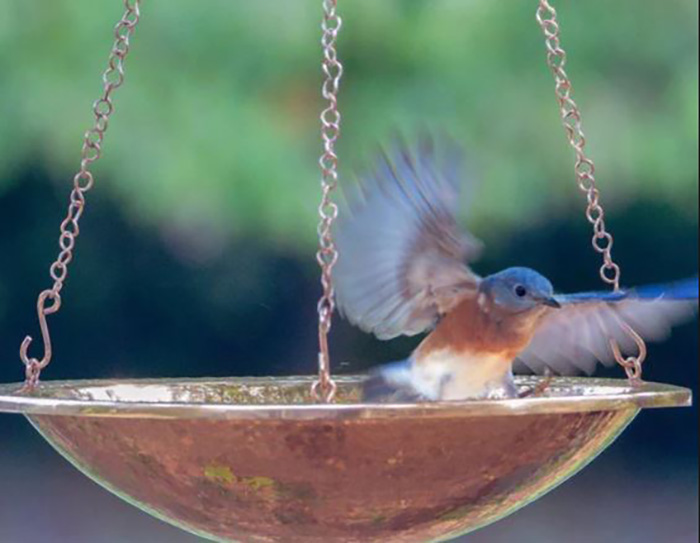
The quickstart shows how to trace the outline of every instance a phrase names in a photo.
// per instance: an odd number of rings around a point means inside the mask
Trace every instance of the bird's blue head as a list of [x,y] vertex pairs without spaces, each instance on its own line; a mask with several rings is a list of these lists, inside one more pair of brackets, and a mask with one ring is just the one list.
[[552,285],[548,279],[532,269],[520,267],[513,267],[487,277],[482,282],[481,289],[492,301],[498,308],[508,313],[521,313],[545,306],[559,308],[559,304],[554,297],[554,293]]

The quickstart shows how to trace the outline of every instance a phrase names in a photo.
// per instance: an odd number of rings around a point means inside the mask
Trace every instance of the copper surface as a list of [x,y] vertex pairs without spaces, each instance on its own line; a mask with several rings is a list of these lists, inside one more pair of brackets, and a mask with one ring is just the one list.
[[642,407],[687,405],[691,397],[686,389],[646,383],[631,389],[626,382],[585,379],[556,379],[544,397],[509,400],[372,406],[356,404],[357,380],[339,378],[338,403],[332,406],[307,404],[309,379],[292,379],[166,380],[117,383],[108,381],[45,383],[33,394],[15,392],[17,385],[0,386],[0,411],[24,412],[42,435],[82,472],[136,506],[182,528],[202,536],[223,541],[306,543],[421,542],[447,540],[509,515],[574,474],[614,440]]

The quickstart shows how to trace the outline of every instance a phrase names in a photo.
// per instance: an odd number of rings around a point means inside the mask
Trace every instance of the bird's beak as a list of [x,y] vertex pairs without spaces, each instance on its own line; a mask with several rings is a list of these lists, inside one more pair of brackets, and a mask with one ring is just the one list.
[[562,307],[560,303],[553,297],[547,297],[549,298],[544,298],[540,300],[540,303],[545,306],[558,309]]

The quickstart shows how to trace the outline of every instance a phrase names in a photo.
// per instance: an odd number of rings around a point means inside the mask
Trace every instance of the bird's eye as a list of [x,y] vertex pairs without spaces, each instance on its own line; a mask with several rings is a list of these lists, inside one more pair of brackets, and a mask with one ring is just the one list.
[[514,289],[515,295],[521,298],[526,296],[527,294],[527,289],[522,285],[516,285]]

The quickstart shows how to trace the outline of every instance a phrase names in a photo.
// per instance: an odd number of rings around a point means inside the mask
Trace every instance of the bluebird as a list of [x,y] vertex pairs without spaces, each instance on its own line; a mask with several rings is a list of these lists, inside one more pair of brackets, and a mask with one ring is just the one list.
[[342,315],[353,324],[383,340],[429,332],[406,360],[385,365],[373,370],[363,388],[365,401],[426,401],[516,397],[513,370],[527,369],[538,374],[549,372],[566,375],[584,372],[591,375],[599,362],[608,365],[615,362],[609,339],[617,341],[624,353],[636,348],[625,323],[647,340],[663,340],[672,326],[694,316],[698,298],[698,278],[672,284],[609,292],[597,292],[568,295],[556,294],[549,279],[531,269],[516,266],[482,278],[468,266],[481,254],[482,244],[476,237],[460,229],[454,217],[460,196],[461,154],[453,143],[438,150],[432,141],[423,141],[415,153],[402,142],[381,156],[372,172],[360,179],[357,196],[349,198],[349,213],[339,220],[336,236],[340,257],[333,272],[337,305]]

